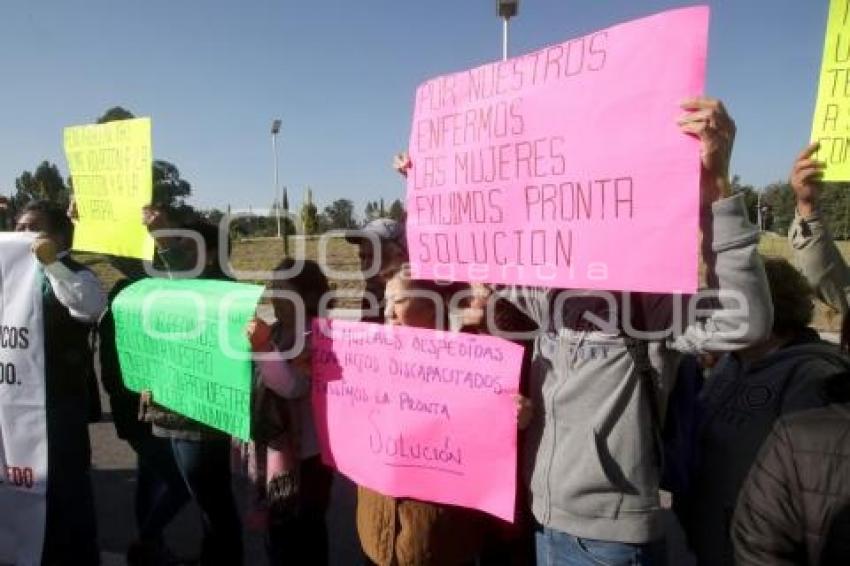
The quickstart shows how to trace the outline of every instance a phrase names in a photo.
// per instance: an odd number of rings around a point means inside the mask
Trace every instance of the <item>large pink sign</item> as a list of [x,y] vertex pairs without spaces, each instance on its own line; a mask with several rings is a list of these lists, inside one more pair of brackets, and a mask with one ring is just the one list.
[[414,271],[417,277],[556,287],[667,292],[696,290],[698,269],[699,141],[680,132],[677,123],[683,100],[703,93],[709,14],[707,6],[670,11],[594,33],[520,57],[429,80],[417,89],[409,149],[412,161],[407,190],[408,239]]
[[324,460],[358,484],[390,496],[411,498],[475,508],[513,522],[516,484],[517,430],[515,405],[522,355],[522,347],[495,337],[322,319],[314,321],[312,347],[314,413]]

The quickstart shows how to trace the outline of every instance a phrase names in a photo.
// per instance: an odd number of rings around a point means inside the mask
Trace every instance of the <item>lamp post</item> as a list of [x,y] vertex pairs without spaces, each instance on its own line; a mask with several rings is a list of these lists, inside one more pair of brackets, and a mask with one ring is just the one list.
[[273,154],[274,172],[274,191],[276,206],[277,237],[281,239],[281,226],[280,207],[279,190],[277,145],[276,140],[281,128],[282,121],[279,119],[274,119],[272,123],[271,130]]
[[282,205],[285,221],[283,227],[284,253],[287,258],[289,254],[288,245],[289,207],[288,196],[287,192],[287,188],[285,185],[283,188]]
[[508,46],[509,24],[509,19],[517,15],[519,0],[497,0],[497,6],[498,14],[503,20],[502,60],[507,60],[508,56]]

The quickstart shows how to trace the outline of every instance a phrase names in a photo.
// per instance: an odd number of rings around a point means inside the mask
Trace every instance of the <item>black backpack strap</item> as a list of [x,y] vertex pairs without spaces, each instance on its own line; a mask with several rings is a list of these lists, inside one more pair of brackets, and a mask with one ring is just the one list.
[[624,341],[627,349],[633,360],[641,385],[647,396],[650,410],[653,439],[653,446],[656,458],[656,463],[659,469],[663,469],[664,465],[662,432],[663,428],[660,406],[658,379],[658,373],[650,362],[647,341],[625,336]]

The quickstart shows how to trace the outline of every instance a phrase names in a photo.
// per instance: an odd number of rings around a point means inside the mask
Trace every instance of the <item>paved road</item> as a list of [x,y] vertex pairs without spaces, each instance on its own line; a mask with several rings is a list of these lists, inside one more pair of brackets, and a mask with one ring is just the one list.
[[[93,453],[93,478],[98,515],[98,527],[104,566],[125,565],[124,555],[128,546],[135,538],[135,526],[133,513],[133,496],[135,488],[135,455],[128,445],[117,438],[111,422],[101,422],[90,427]],[[330,551],[331,565],[346,565],[359,563],[360,553],[353,522],[354,512],[354,488],[345,478],[337,477],[334,484],[332,509],[328,517],[330,532]],[[169,544],[180,556],[198,557],[201,532],[197,506],[190,504],[177,518],[165,534]],[[245,530],[246,565],[266,565],[261,538],[258,533]],[[234,479],[234,487],[240,507],[244,510],[248,491],[247,483],[240,479]]]

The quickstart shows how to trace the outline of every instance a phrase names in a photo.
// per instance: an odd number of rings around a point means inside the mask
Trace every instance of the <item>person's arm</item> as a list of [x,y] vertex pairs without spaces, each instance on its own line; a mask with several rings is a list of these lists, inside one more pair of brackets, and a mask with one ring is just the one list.
[[57,261],[45,266],[45,273],[52,287],[57,300],[66,307],[73,318],[85,322],[96,322],[104,311],[107,303],[107,296],[96,276],[88,270],[72,271],[61,262]]
[[88,270],[72,271],[57,259],[57,249],[55,243],[45,236],[40,236],[33,243],[33,252],[44,267],[45,274],[58,301],[67,308],[72,317],[83,322],[96,322],[104,311],[107,304],[107,295],[96,276]]
[[788,237],[792,252],[793,262],[815,291],[818,297],[843,315],[848,312],[848,296],[850,296],[850,269],[837,247],[825,221],[818,208],[819,195],[822,187],[821,178],[824,164],[814,159],[813,155],[819,148],[819,144],[815,143],[810,145],[798,156],[791,173],[790,182],[796,198],[795,217],[789,229]]
[[[758,249],[759,231],[749,220],[742,196],[730,196],[729,163],[736,130],[734,123],[720,101],[708,98],[699,98],[684,102],[683,107],[688,112],[679,122],[682,131],[699,137],[701,142],[702,175],[701,180],[701,226],[703,237],[703,255],[708,268],[708,282],[714,293],[688,297],[681,311],[686,317],[683,327],[674,329],[679,333],[668,340],[668,346],[681,352],[697,354],[738,350],[762,341],[770,335],[773,318],[773,307],[763,264]],[[644,308],[649,317],[672,317],[670,311],[674,302],[667,300],[668,309],[656,308],[651,303]],[[690,314],[697,314],[696,306],[703,317],[691,319]]]
[[799,506],[802,495],[795,480],[797,474],[794,466],[792,446],[784,422],[779,421],[766,441],[751,469],[739,496],[731,527],[731,536],[735,551],[736,563],[742,565],[792,565],[806,563],[805,536],[801,510]]
[[[553,330],[551,307],[556,291],[548,288],[515,285],[513,286],[496,286],[492,287],[493,296],[487,299],[491,301],[505,300],[518,309],[519,314],[531,321],[536,328],[527,330],[532,334],[538,331],[544,332]],[[484,309],[475,309],[480,317],[479,323],[484,325],[484,328],[495,335],[499,336],[499,328],[487,329],[487,312],[485,307]]]
[[[257,361],[257,367],[264,384],[277,395],[286,399],[295,399],[303,397],[309,393],[311,380],[286,360],[276,359],[270,360]],[[269,351],[277,353],[276,347]]]
[[[311,383],[310,378],[297,368],[295,364],[276,356],[273,360],[261,359],[256,361],[256,366],[263,384],[280,397],[287,399],[294,399],[302,397],[309,393]],[[271,327],[259,318],[253,318],[246,327],[246,333],[253,351],[260,354],[279,353],[271,338],[272,332]],[[267,356],[259,356],[263,359]]]
[[694,307],[704,311],[707,317],[687,321],[684,330],[670,340],[669,347],[685,353],[697,354],[740,350],[764,340],[770,335],[773,319],[773,306],[763,263],[758,251],[759,231],[749,220],[741,195],[722,199],[712,205],[712,230],[704,234],[704,240],[710,240],[711,253],[705,255],[711,279],[717,281],[713,292],[688,298],[681,310],[685,316],[698,313]]

